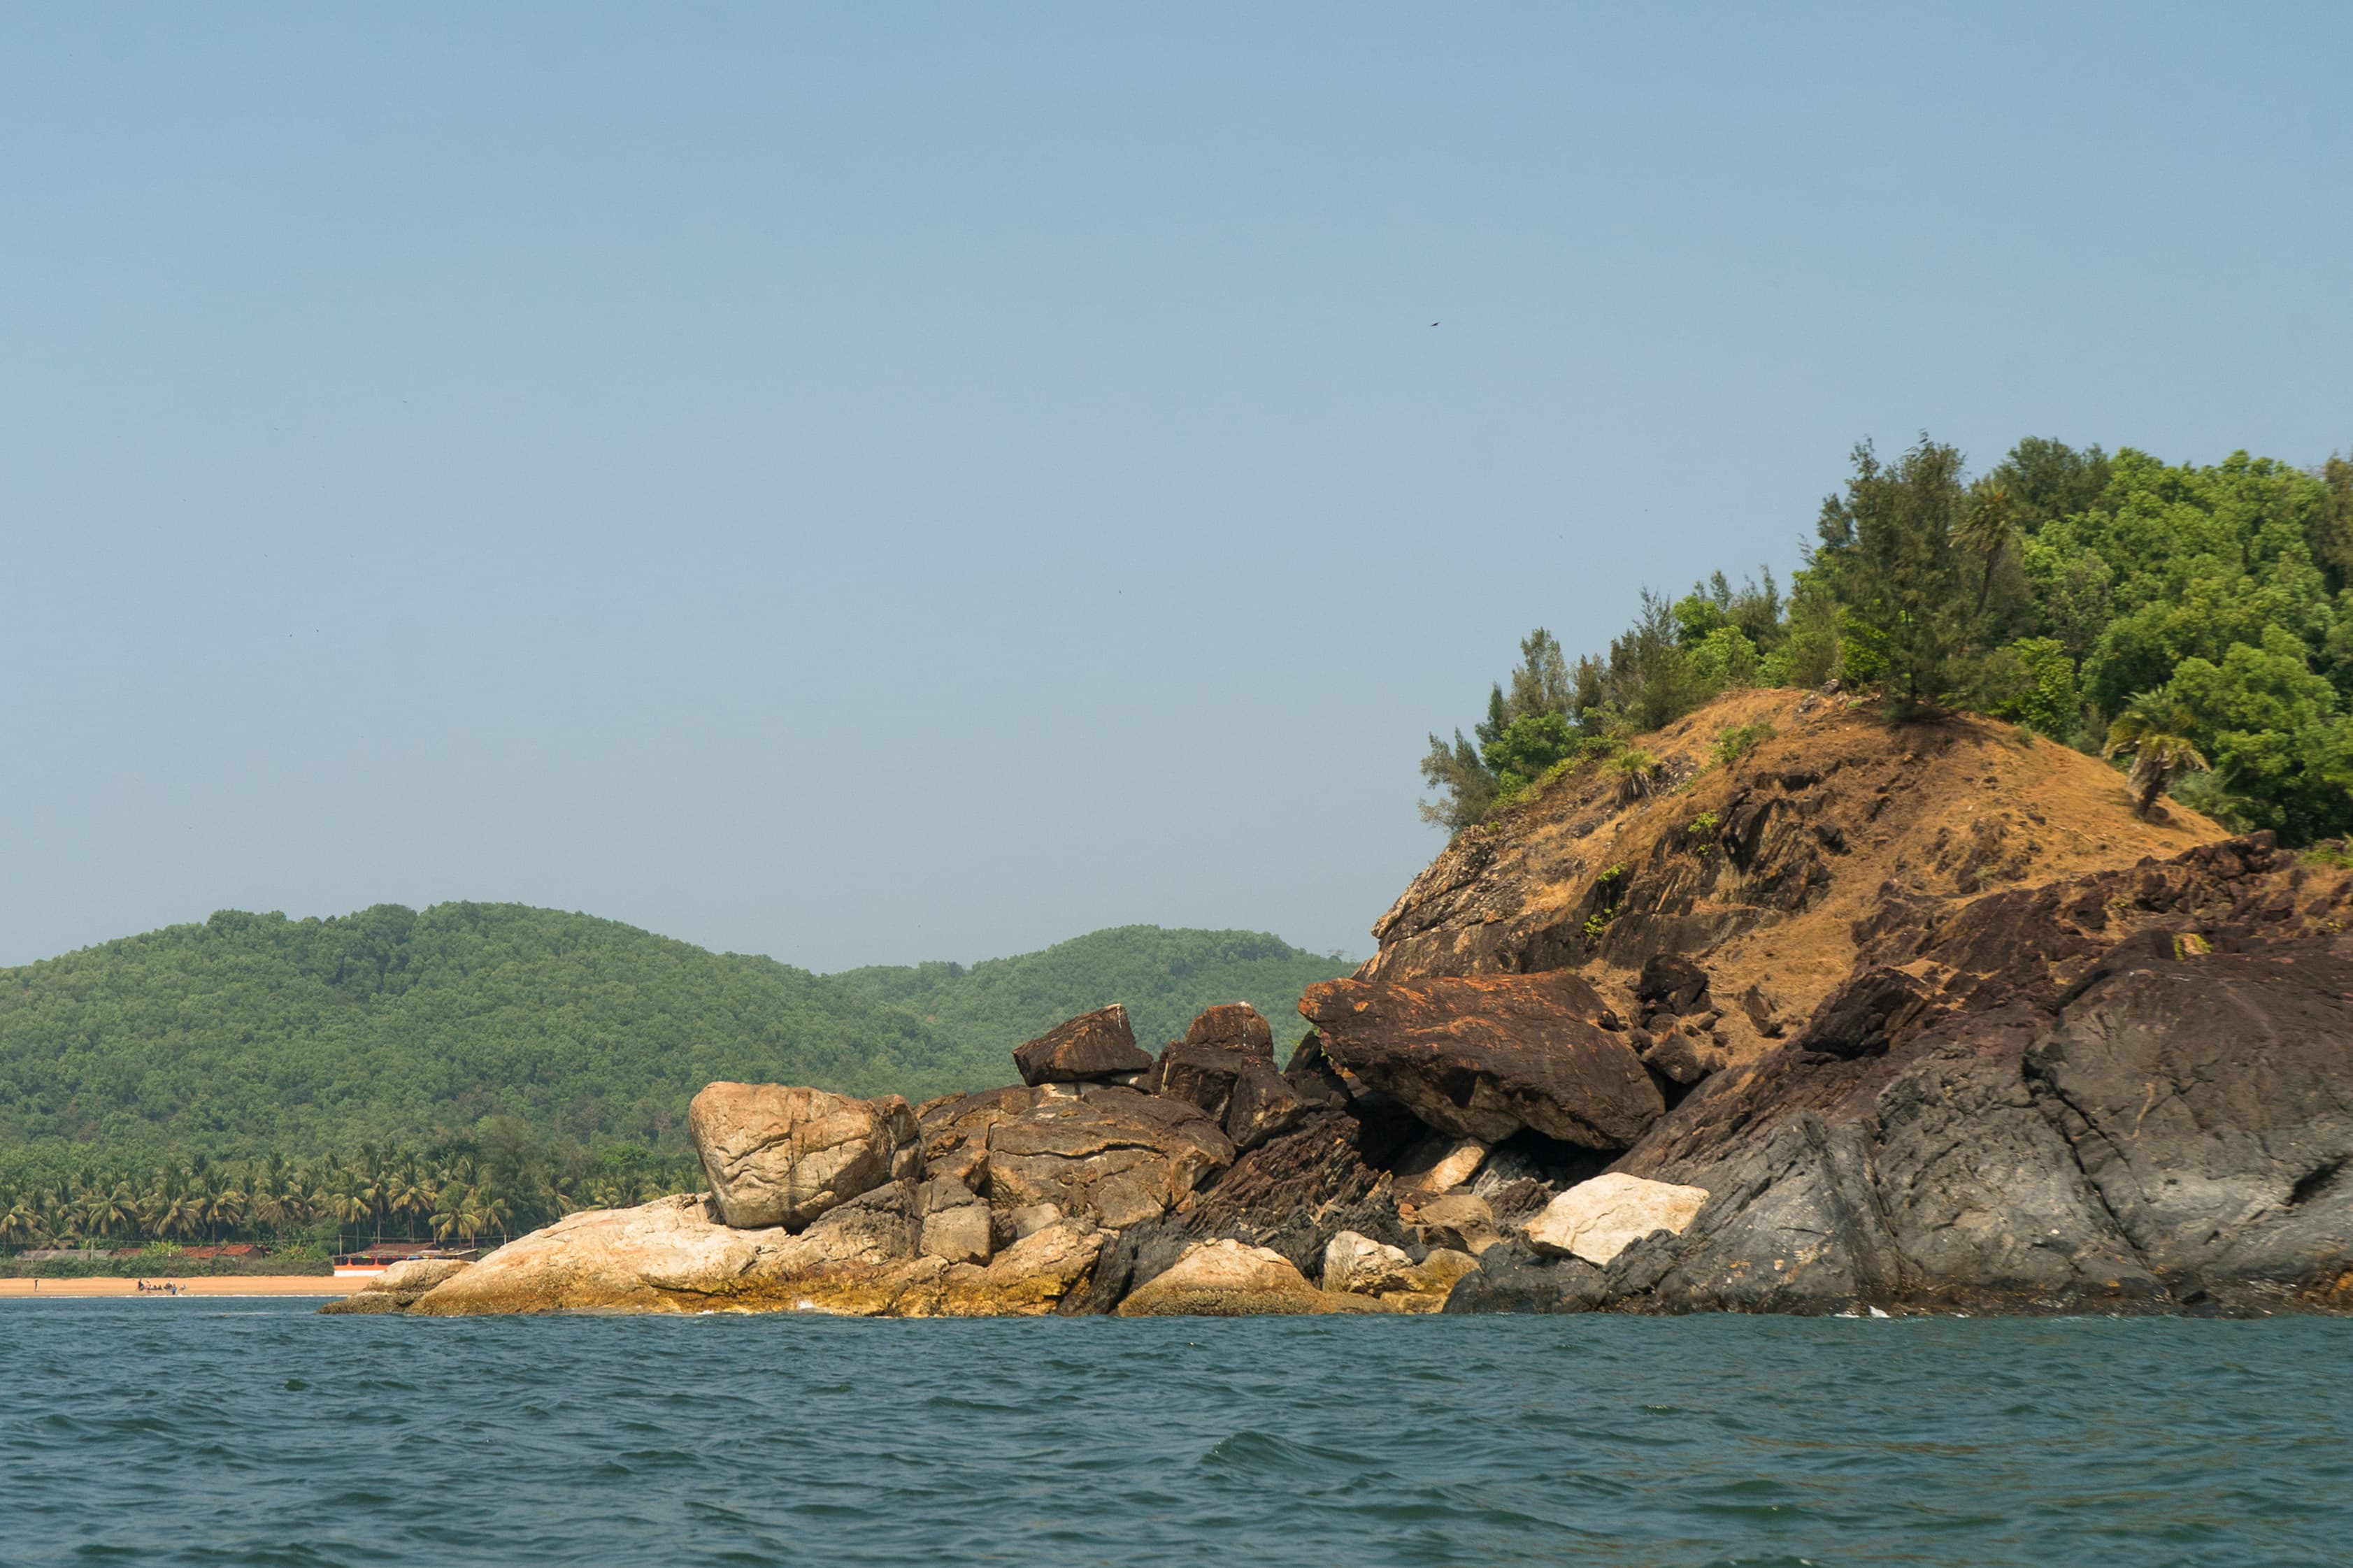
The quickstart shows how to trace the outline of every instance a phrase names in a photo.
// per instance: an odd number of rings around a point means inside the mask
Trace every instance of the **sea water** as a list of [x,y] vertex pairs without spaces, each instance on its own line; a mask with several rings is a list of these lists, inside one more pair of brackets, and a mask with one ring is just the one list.
[[799,1316],[433,1320],[311,1316],[307,1301],[184,1300],[0,1304],[0,1562],[40,1563],[399,1564],[2323,1564],[2353,1560],[2353,1321],[2029,1321],[1567,1318],[860,1321]]

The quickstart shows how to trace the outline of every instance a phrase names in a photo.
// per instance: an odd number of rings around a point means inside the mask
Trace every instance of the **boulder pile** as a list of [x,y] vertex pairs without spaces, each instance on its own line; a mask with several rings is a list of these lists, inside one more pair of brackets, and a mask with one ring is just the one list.
[[2189,821],[2160,830],[2128,817],[2118,785],[2105,861],[2083,862],[2091,835],[2036,811],[2013,832],[2003,794],[2040,779],[2051,800],[2107,800],[2095,762],[2010,734],[1862,732],[1799,705],[1814,735],[1719,767],[1678,763],[1689,789],[1624,801],[1575,773],[1451,847],[1379,924],[1380,955],[1302,1000],[1307,1032],[1279,1067],[1272,1025],[1246,1004],[1210,1007],[1154,1055],[1116,1005],[1077,1016],[1012,1050],[1019,1084],[909,1104],[770,1084],[712,1083],[688,1110],[709,1193],[570,1216],[467,1266],[408,1266],[331,1310],[434,1316],[565,1310],[806,1310],[879,1316],[1754,1310],[2199,1311],[2353,1310],[2353,872]]

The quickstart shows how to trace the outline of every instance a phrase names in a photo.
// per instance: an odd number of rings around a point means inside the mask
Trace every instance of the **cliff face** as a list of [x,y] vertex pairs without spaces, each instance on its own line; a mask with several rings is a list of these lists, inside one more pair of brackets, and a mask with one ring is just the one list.
[[[1788,1310],[1940,1305],[1984,1310],[2339,1308],[2353,1298],[2353,879],[2170,805],[2154,824],[2133,816],[2120,778],[2090,758],[1978,720],[1892,729],[1827,697],[1751,693],[1696,714],[1653,742],[1667,788],[1625,802],[1607,770],[1586,766],[1450,847],[1376,928],[1383,944],[1361,979],[1572,968],[1626,1010],[1647,1063],[1695,1060],[1689,1090],[1609,1167],[1613,1173],[1707,1189],[1711,1201],[1683,1234],[1651,1236],[1599,1268],[1508,1245],[1457,1291],[1451,1309]],[[1702,766],[1717,731],[1764,720],[1776,733],[1731,763]]]

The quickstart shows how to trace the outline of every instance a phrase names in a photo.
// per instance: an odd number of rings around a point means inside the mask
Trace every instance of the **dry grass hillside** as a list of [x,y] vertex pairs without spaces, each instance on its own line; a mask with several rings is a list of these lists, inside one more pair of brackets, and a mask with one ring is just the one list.
[[[2229,837],[2218,824],[2169,801],[2150,822],[2135,816],[2122,776],[2101,762],[2002,722],[1967,716],[1896,726],[1843,697],[1767,689],[1730,694],[1634,744],[1659,761],[1644,795],[1610,760],[1583,762],[1455,839],[1373,928],[1381,948],[1360,973],[1383,978],[1578,968],[1631,1017],[1634,973],[1653,952],[1703,954],[1721,1011],[1709,1031],[1724,1066],[1751,1061],[1852,973],[1862,944],[1901,927],[1924,925],[1973,895],[2130,865]],[[1772,732],[1727,762],[1716,745],[1725,731],[1759,724]]]

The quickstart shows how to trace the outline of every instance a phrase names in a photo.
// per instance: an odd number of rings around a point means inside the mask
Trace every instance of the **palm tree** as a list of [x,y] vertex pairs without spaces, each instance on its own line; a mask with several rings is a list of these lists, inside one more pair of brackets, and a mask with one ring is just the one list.
[[41,1243],[56,1245],[71,1226],[69,1201],[66,1188],[62,1184],[36,1192]]
[[471,1189],[454,1183],[442,1185],[438,1208],[431,1217],[432,1229],[435,1239],[446,1240],[454,1235],[460,1235],[470,1240],[480,1230],[479,1211],[473,1205]]
[[205,1211],[206,1221],[215,1230],[214,1240],[224,1239],[227,1232],[234,1231],[241,1223],[246,1212],[247,1197],[232,1173],[224,1173],[218,1185],[206,1194]]
[[2147,818],[2154,809],[2156,801],[2179,770],[2208,771],[2211,765],[2189,737],[2195,722],[2186,705],[2161,688],[2135,695],[2110,727],[2103,756],[2111,758],[2129,752],[2134,758],[2127,783],[2135,794],[2137,813]]
[[494,1226],[499,1229],[502,1245],[508,1240],[506,1224],[512,1216],[511,1205],[504,1196],[492,1194],[481,1201],[479,1210],[480,1221],[476,1235]]
[[420,1172],[417,1158],[408,1156],[388,1184],[387,1207],[393,1215],[402,1222],[404,1232],[413,1230],[417,1223],[429,1216],[435,1205],[431,1184]]
[[164,1189],[161,1202],[154,1209],[154,1227],[159,1237],[194,1237],[205,1223],[205,1203],[194,1187],[174,1182]]
[[166,1216],[177,1187],[168,1175],[159,1173],[150,1178],[147,1188],[142,1197],[140,1219],[142,1237],[160,1240],[167,1234]]
[[1630,805],[1656,794],[1662,781],[1660,761],[1651,753],[1636,749],[1628,749],[1611,757],[1609,765],[1620,773],[1616,797],[1620,805]]
[[12,1242],[20,1246],[30,1245],[41,1227],[40,1213],[35,1195],[26,1193],[11,1193],[0,1205],[0,1242]]
[[126,1183],[111,1188],[94,1184],[84,1195],[79,1205],[79,1215],[85,1233],[93,1237],[113,1237],[122,1226],[134,1225],[137,1209],[136,1199]]
[[192,1238],[207,1233],[212,1207],[214,1183],[208,1162],[199,1156],[193,1160],[178,1184],[178,1191],[183,1201],[185,1230]]
[[254,1227],[266,1227],[274,1232],[282,1232],[290,1217],[288,1201],[275,1184],[265,1176],[255,1183],[249,1199],[248,1215]]
[[331,1173],[328,1184],[313,1196],[321,1208],[337,1219],[339,1225],[361,1226],[373,1214],[373,1205],[362,1194],[364,1179],[348,1171],[337,1170]]

